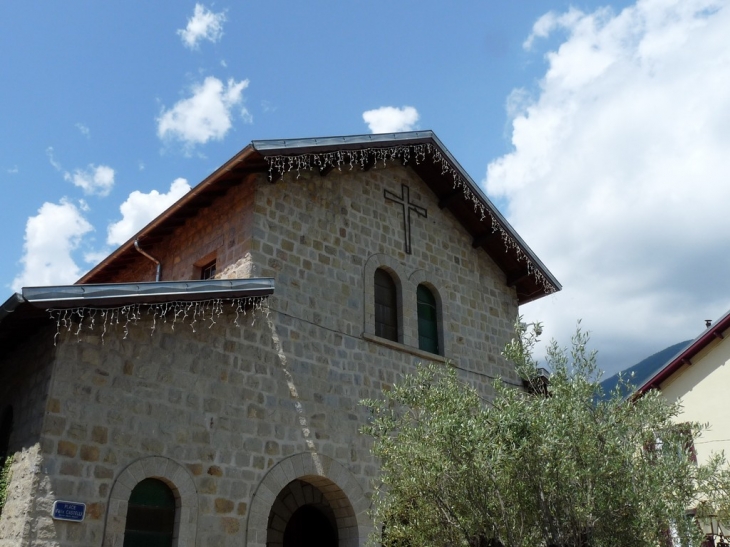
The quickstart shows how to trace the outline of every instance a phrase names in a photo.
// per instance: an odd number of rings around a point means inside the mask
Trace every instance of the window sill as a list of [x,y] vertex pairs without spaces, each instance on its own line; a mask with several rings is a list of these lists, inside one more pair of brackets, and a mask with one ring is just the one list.
[[367,341],[396,350],[405,352],[424,359],[425,361],[446,363],[452,361],[441,355],[435,354],[396,342],[368,333],[363,333],[362,336]]

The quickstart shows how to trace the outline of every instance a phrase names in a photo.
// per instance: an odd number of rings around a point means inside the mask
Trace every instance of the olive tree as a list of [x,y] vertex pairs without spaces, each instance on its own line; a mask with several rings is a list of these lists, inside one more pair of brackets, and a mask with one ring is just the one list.
[[459,378],[453,368],[441,365],[422,366],[376,400],[363,401],[373,415],[364,432],[373,438],[372,450],[382,466],[373,506],[373,516],[383,527],[373,540],[387,546],[502,546],[587,547],[701,545],[701,532],[686,510],[697,505],[708,485],[718,491],[728,484],[721,456],[704,465],[696,465],[690,453],[691,441],[702,432],[698,424],[675,425],[680,408],[652,392],[632,402],[624,399],[625,382],[608,395],[601,391],[594,352],[587,350],[588,336],[579,329],[566,350],[553,342],[547,351],[546,364],[552,371],[548,388],[535,382],[539,367],[532,354],[540,326],[517,324],[515,337],[503,353],[532,389],[522,390],[502,382],[494,383],[495,396],[488,402]]

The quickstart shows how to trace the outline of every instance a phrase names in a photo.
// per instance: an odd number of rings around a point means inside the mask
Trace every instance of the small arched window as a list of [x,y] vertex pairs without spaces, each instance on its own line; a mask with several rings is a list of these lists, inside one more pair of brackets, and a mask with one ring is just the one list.
[[397,291],[395,282],[390,274],[382,268],[378,268],[375,272],[374,285],[375,307],[375,335],[393,341],[398,342],[398,322]]
[[132,491],[129,500],[124,538],[124,547],[134,547],[143,545],[147,547],[172,547],[176,508],[175,495],[166,484],[158,479],[149,478],[143,480],[136,485]]
[[421,283],[417,288],[417,305],[418,327],[419,349],[436,354],[440,354],[438,330],[438,325],[436,299],[432,291]]

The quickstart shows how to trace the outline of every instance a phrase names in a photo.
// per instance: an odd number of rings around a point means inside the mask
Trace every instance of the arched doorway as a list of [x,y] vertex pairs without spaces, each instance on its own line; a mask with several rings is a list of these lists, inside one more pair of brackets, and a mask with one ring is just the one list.
[[337,520],[333,509],[323,492],[316,486],[304,480],[296,479],[285,486],[278,495],[272,507],[269,515],[267,533],[267,547],[338,547],[339,543]]
[[[246,525],[246,547],[283,547],[284,533],[291,516],[301,506],[315,500],[313,496],[310,501],[304,497],[308,491],[314,496],[316,490],[322,497],[318,499],[327,505],[323,510],[328,516],[330,509],[334,517],[334,527],[337,532],[337,547],[364,546],[374,529],[368,515],[370,498],[350,471],[333,459],[323,454],[305,452],[292,455],[275,464],[262,479],[252,497]],[[289,500],[290,508],[284,502],[288,487],[296,481],[315,487],[315,490],[301,489],[301,497]]]

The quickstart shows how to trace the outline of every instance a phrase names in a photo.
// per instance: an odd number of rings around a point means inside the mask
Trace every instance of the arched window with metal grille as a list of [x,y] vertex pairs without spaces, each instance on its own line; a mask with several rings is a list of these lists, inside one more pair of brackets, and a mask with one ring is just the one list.
[[174,528],[176,512],[176,501],[172,490],[162,481],[152,478],[148,478],[139,482],[132,491],[129,500],[124,538],[124,547],[171,547],[173,543]]
[[375,310],[375,335],[398,343],[399,340],[398,308],[396,283],[391,275],[383,268],[379,268],[375,271],[374,286]]
[[440,354],[437,304],[436,299],[432,291],[425,284],[419,284],[417,288],[417,303],[418,331],[419,349],[436,354]]

